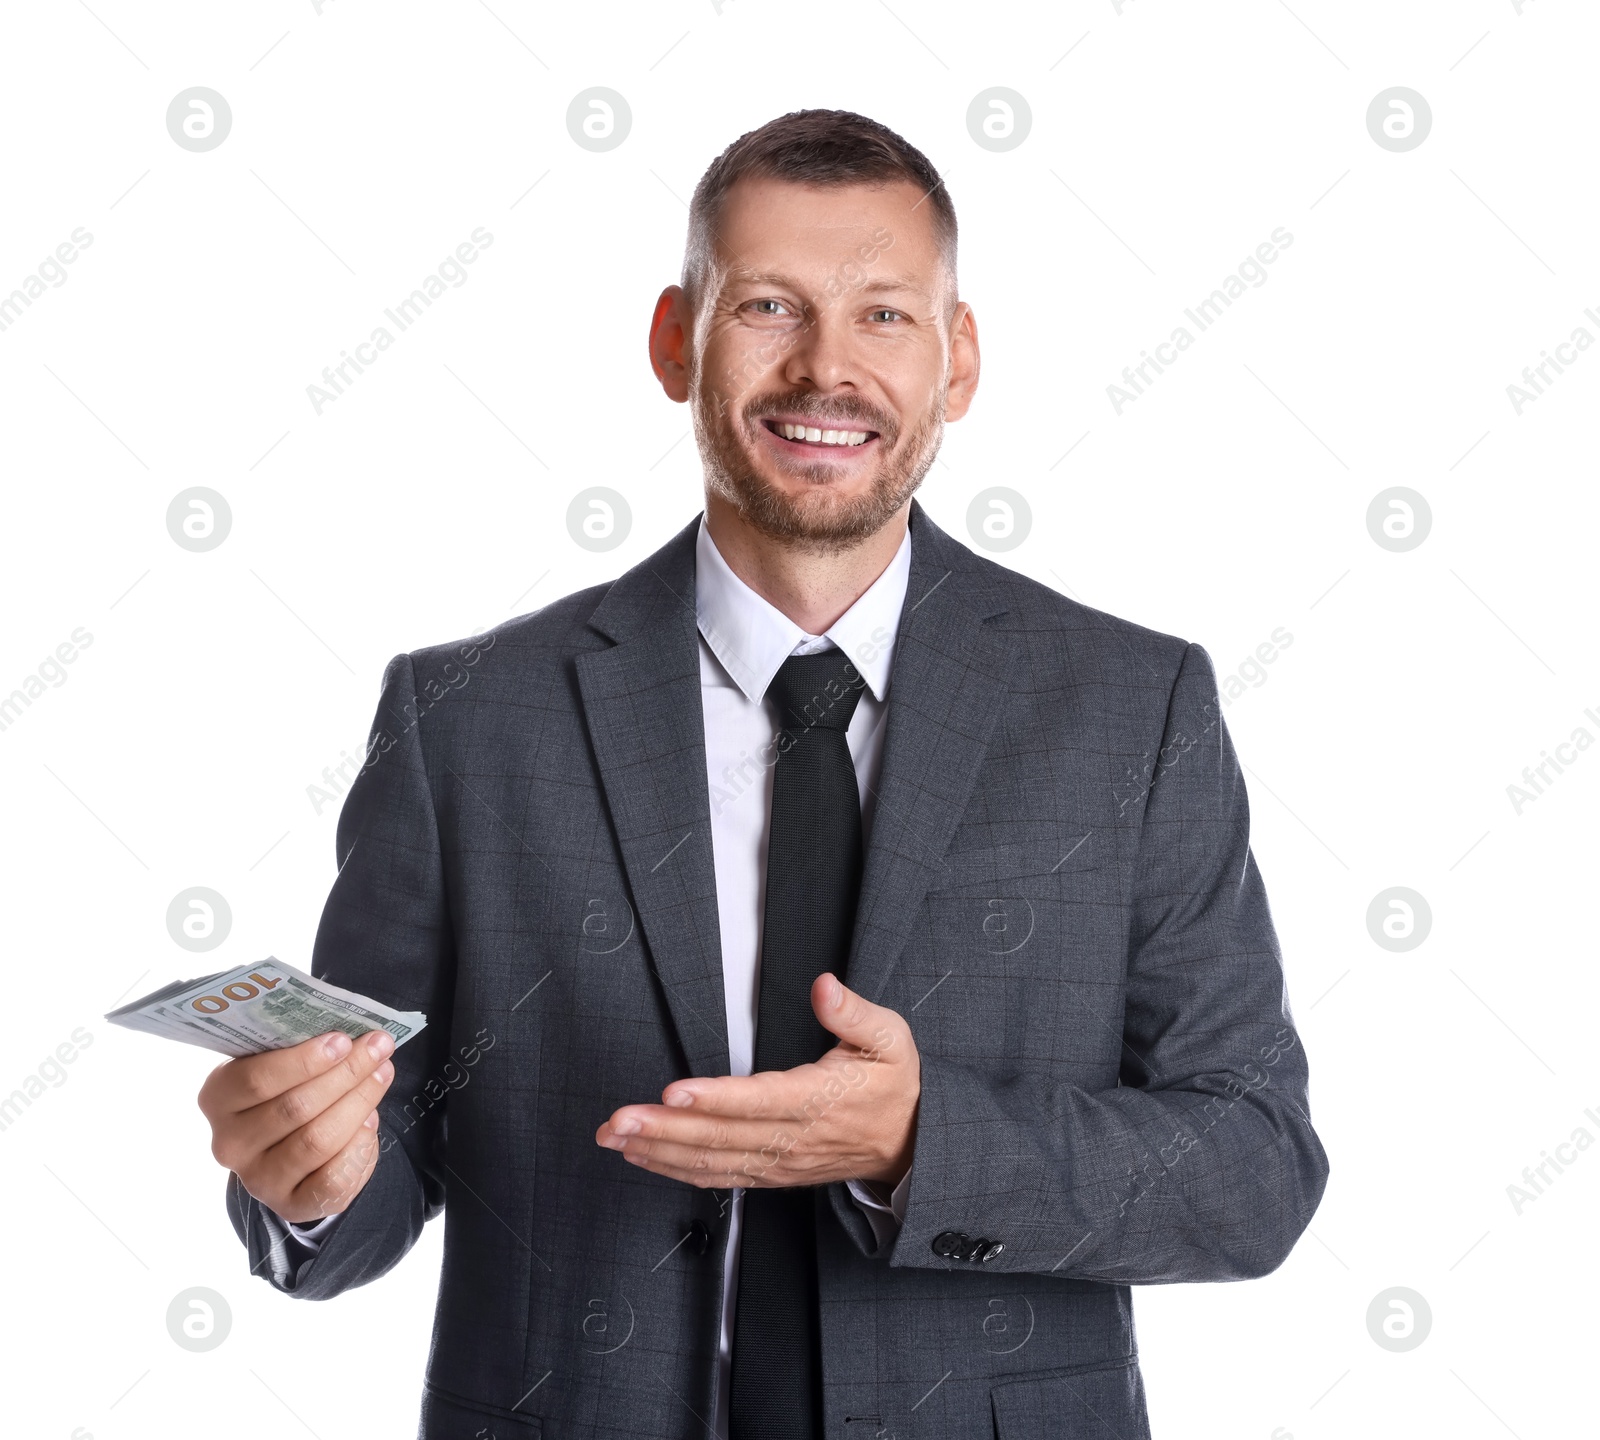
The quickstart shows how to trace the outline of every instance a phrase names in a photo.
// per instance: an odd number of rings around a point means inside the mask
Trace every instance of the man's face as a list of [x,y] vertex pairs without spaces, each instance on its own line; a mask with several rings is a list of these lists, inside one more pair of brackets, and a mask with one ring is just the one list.
[[922,194],[912,185],[816,187],[747,177],[730,190],[718,226],[716,258],[693,317],[686,357],[688,397],[709,488],[769,538],[820,551],[837,550],[875,533],[906,505],[938,453],[944,420],[961,418],[976,382],[976,336],[966,305],[958,305]]

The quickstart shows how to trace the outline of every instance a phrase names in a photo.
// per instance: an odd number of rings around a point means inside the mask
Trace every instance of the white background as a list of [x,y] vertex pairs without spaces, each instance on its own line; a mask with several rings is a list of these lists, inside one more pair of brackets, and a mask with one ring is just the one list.
[[[1225,713],[1249,772],[1256,852],[1272,898],[1333,1179],[1309,1232],[1281,1271],[1255,1284],[1141,1289],[1135,1306],[1158,1437],[1568,1436],[1591,1429],[1598,1145],[1516,1213],[1506,1188],[1600,1108],[1592,913],[1597,746],[1516,813],[1505,788],[1600,709],[1594,633],[1595,401],[1600,355],[1585,354],[1519,416],[1505,389],[1600,306],[1594,183],[1596,14],[1575,0],[1433,2],[1085,0],[1047,6],[703,1],[548,7],[528,3],[164,5],[97,0],[8,11],[1,295],[82,226],[93,243],[0,337],[5,489],[0,696],[83,626],[94,641],[0,736],[9,966],[0,1096],[84,1025],[93,1042],[1,1136],[8,1434],[28,1437],[401,1436],[414,1428],[439,1258],[440,1226],[383,1282],[321,1306],[293,1303],[247,1275],[194,1096],[211,1058],[104,1025],[118,997],[271,953],[304,965],[333,870],[336,805],[316,814],[306,788],[362,745],[389,657],[477,630],[633,565],[695,514],[700,478],[685,414],[654,387],[643,343],[653,299],[677,274],[687,198],[704,167],[736,135],[792,107],[859,108],[900,130],[945,173],[962,222],[961,285],[981,324],[983,387],[921,491],[934,519],[963,538],[971,498],[993,484],[1027,496],[1034,529],[1003,562],[1103,609],[1204,644],[1225,678],[1280,626],[1294,640]],[[305,389],[480,225],[495,242],[407,334],[319,417]],[[1294,236],[1268,274],[1119,417],[1105,389],[1280,225]],[[626,495],[634,526],[620,549],[591,555],[567,538],[566,505],[590,484]],[[226,895],[233,930],[209,956],[180,951],[165,929],[171,898],[198,884]],[[226,1296],[233,1329],[220,1349],[193,1355],[167,1336],[168,1302],[196,1284]],[[621,147],[596,155],[568,137],[568,101],[599,84],[627,97],[633,129]],[[191,154],[167,135],[168,102],[196,84],[227,97],[233,129],[218,149]],[[190,554],[165,529],[171,498],[199,484],[227,497],[233,528],[219,549]],[[1422,492],[1434,519],[1422,546],[1393,554],[1368,535],[1368,502],[1395,484]],[[1434,917],[1425,943],[1397,955],[1369,938],[1368,902],[1393,885],[1424,894]],[[1372,97],[1399,84],[1427,97],[1432,133],[1405,154],[1379,148],[1364,121]],[[1393,1285],[1425,1296],[1433,1326],[1421,1347],[1391,1354],[1368,1335],[1367,1305]],[[966,106],[997,84],[1027,97],[1032,133],[1006,154],[973,143]]]

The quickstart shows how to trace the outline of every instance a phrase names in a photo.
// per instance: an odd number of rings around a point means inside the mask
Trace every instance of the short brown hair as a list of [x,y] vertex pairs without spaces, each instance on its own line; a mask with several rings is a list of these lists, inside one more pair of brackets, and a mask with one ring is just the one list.
[[739,137],[714,160],[701,179],[692,197],[682,283],[692,302],[696,302],[714,251],[714,236],[726,195],[739,178],[755,176],[817,186],[910,182],[923,192],[940,250],[953,281],[956,273],[957,221],[954,207],[940,175],[925,155],[887,126],[854,112],[814,109],[791,112]]

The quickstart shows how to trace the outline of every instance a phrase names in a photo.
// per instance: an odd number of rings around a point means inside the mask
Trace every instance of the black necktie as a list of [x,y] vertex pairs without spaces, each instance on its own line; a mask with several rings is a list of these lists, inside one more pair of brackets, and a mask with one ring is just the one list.
[[[836,1042],[815,1018],[809,988],[827,970],[843,979],[863,868],[860,793],[845,733],[866,682],[844,653],[836,648],[786,660],[770,685],[781,723],[773,782],[754,1060],[755,1072],[788,1070],[817,1060]],[[792,1187],[746,1189],[733,1343],[730,1404],[731,1440],[817,1440],[822,1434],[821,1361],[813,1189]]]

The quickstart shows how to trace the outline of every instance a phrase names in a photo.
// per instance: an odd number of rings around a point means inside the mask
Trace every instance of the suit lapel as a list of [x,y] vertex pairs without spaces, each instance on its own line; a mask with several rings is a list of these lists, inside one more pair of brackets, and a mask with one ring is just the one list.
[[936,528],[915,502],[911,514],[912,562],[905,603],[898,628],[888,698],[884,748],[847,976],[849,986],[876,1003],[896,963],[927,891],[949,868],[944,856],[966,807],[1009,687],[1016,649],[1007,635],[984,623],[1007,607],[973,555]]
[[642,930],[691,1074],[703,1076],[729,1073],[720,934],[710,820],[694,597],[694,547],[698,518],[659,551],[616,580],[589,620],[590,625],[618,643],[578,656],[576,667],[586,722]]
[[[580,656],[575,665],[587,725],[641,926],[691,1075],[729,1073],[725,1002],[694,607],[694,548],[698,517],[667,545],[613,583],[588,623],[616,643]],[[1007,607],[973,555],[938,529],[917,503],[912,504],[912,566],[896,639],[882,762],[846,979],[853,989],[876,1001],[892,973],[926,893],[949,870],[944,855],[964,812],[1008,690],[1016,650],[1009,637],[984,623]]]

